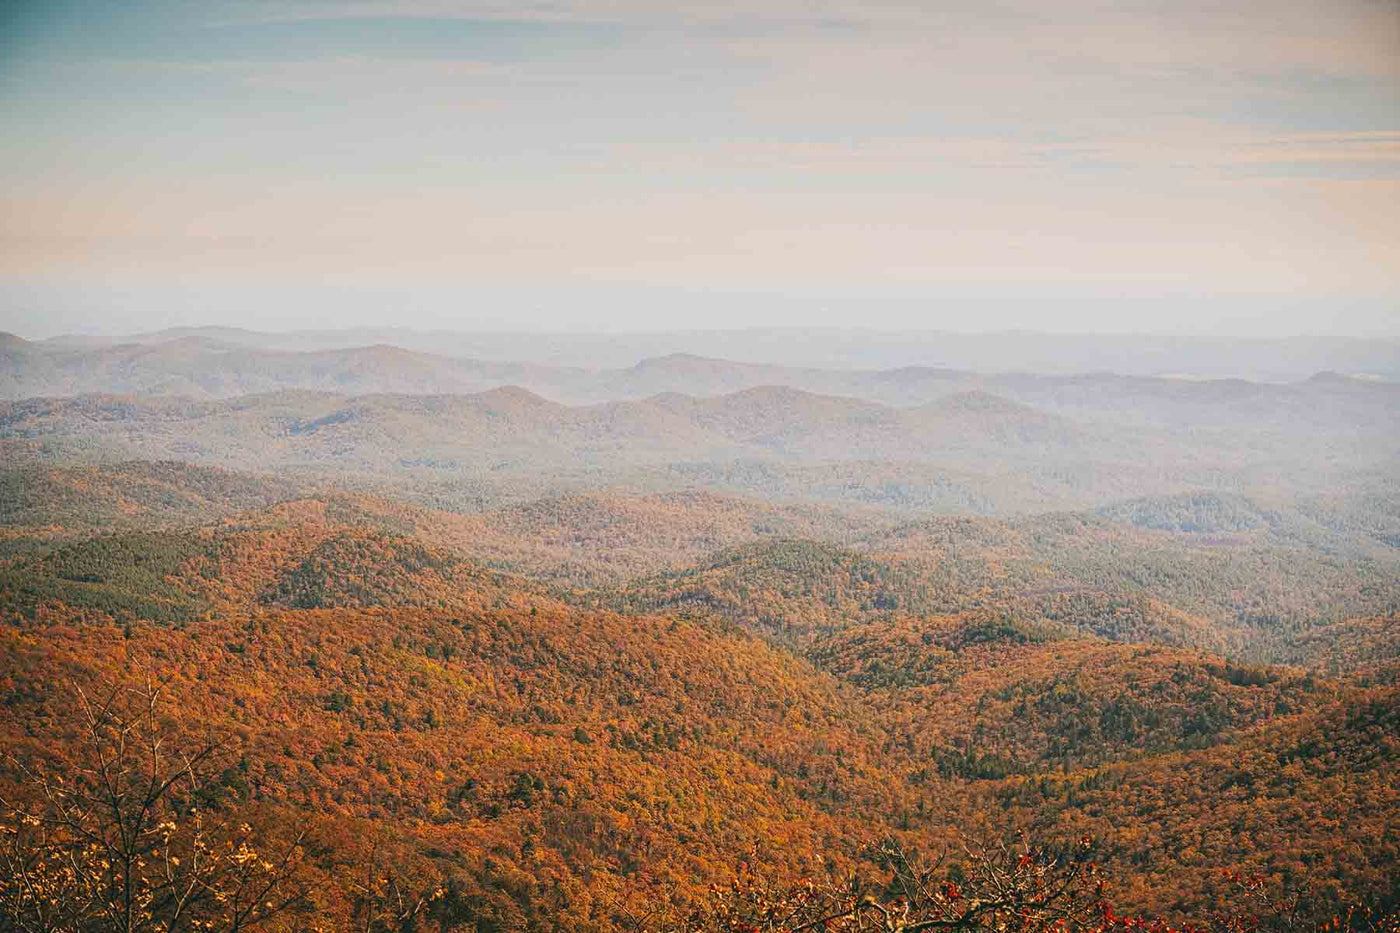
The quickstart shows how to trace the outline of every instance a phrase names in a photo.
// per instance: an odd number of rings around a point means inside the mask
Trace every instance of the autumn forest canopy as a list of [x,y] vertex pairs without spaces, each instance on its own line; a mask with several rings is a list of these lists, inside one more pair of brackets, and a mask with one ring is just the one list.
[[[730,931],[1080,931],[1395,931],[1400,892],[1400,370],[1394,344],[1329,346],[1333,370],[1286,342],[1132,346],[1120,366],[1090,337],[1064,357],[1106,364],[1072,371],[989,366],[826,367],[667,352],[634,360],[620,342],[590,365],[547,348],[511,359],[470,356],[490,342],[307,332],[294,337],[210,329],[106,339],[0,340],[0,930],[32,931]],[[1221,371],[1233,353],[1251,368],[1246,379]]]

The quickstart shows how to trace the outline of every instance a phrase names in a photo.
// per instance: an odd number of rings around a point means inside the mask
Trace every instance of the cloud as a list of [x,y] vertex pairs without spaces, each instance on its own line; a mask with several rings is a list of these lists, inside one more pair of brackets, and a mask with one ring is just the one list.
[[771,49],[804,45],[810,33],[843,36],[856,44],[871,39],[871,33],[946,36],[953,46],[986,48],[1106,63],[1122,68],[1144,69],[1198,66],[1269,72],[1297,70],[1400,79],[1396,42],[1400,39],[1400,4],[1370,0],[1274,0],[1234,5],[1202,0],[1180,0],[1166,5],[1152,0],[1060,0],[1052,5],[1039,0],[813,0],[679,0],[662,4],[649,0],[471,0],[234,0],[217,9],[227,21],[278,21],[363,18],[469,19],[574,23],[607,23],[639,27],[709,30],[720,36],[750,33]]
[[1400,131],[1269,133],[1246,131],[1203,121],[1181,121],[1175,124],[1150,126],[1137,133],[1064,139],[1012,136],[869,136],[847,140],[755,140],[684,146],[620,142],[605,150],[602,157],[619,164],[632,164],[640,170],[686,177],[737,177],[746,172],[822,177],[837,185],[850,179],[882,179],[886,185],[920,189],[929,187],[930,172],[942,172],[952,185],[964,184],[968,173],[1017,177],[1016,185],[1070,182],[1077,177],[1088,185],[1113,187],[1111,175],[1151,173],[1156,185],[1170,182],[1212,187],[1237,184],[1244,177],[1289,169],[1308,170],[1311,177],[1351,178],[1363,166],[1371,178],[1400,177]]
[[221,78],[243,86],[291,91],[333,91],[340,94],[380,91],[397,87],[421,91],[437,87],[450,87],[480,83],[481,79],[500,79],[518,70],[507,64],[466,59],[388,58],[369,56],[331,56],[319,58],[283,61],[215,60],[201,61],[136,61],[114,60],[79,63],[76,67],[91,72],[119,72],[127,74],[163,75],[175,78],[198,76]]
[[1229,127],[1197,127],[1196,132],[1156,133],[1049,147],[1049,151],[1061,149],[1084,159],[1109,164],[1214,169],[1249,167],[1327,166],[1340,167],[1364,164],[1390,168],[1400,178],[1400,130],[1381,130],[1338,133],[1306,132],[1276,134],[1243,132]]

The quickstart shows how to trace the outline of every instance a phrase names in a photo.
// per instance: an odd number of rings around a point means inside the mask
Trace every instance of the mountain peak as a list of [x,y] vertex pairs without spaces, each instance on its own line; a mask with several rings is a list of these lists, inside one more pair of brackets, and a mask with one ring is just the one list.
[[1027,406],[1002,396],[982,390],[975,389],[944,396],[929,407],[949,411],[1011,414],[1018,413],[1027,413],[1034,410]]
[[645,358],[636,363],[631,369],[636,372],[660,369],[687,369],[702,365],[711,366],[724,363],[724,361],[685,352],[677,352],[658,356]]
[[517,385],[506,385],[478,393],[471,397],[483,402],[519,409],[529,408],[536,409],[554,407],[554,403],[527,389]]

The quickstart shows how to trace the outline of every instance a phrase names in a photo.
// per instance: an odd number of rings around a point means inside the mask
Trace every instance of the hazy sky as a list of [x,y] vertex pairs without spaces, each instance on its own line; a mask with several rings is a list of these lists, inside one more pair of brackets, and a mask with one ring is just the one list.
[[386,323],[432,327],[615,329],[787,324],[1228,333],[1400,333],[1400,0],[876,0],[872,2],[567,0],[516,3],[424,0],[8,0],[0,12],[0,328],[31,336],[209,322],[268,328]]

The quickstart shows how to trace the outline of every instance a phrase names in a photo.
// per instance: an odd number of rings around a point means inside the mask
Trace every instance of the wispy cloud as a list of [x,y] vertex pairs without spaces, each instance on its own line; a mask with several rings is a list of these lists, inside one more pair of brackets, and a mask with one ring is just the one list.
[[1200,121],[1133,134],[1065,139],[1038,139],[1021,136],[938,136],[870,137],[841,141],[730,141],[703,148],[619,143],[610,158],[680,172],[726,172],[745,168],[771,172],[798,172],[829,175],[834,178],[859,176],[885,178],[892,184],[910,184],[920,173],[939,168],[963,171],[1041,173],[1041,177],[1073,171],[1145,171],[1188,175],[1199,182],[1235,181],[1250,170],[1310,166],[1325,174],[1330,168],[1341,172],[1361,164],[1400,178],[1400,129],[1339,133],[1308,132],[1281,134],[1251,133]]
[[340,94],[408,88],[421,92],[437,87],[453,87],[479,82],[482,78],[496,79],[516,73],[517,69],[508,64],[467,59],[393,58],[348,55],[284,61],[238,60],[176,61],[160,60],[103,60],[78,63],[68,67],[94,73],[161,76],[173,78],[200,76],[218,78],[248,87],[298,91],[333,91]]
[[[770,50],[784,43],[802,43],[811,30],[840,26],[947,37],[950,47],[1014,47],[1029,55],[1056,54],[1065,59],[1094,59],[1124,67],[1147,68],[1210,65],[1246,70],[1309,70],[1330,73],[1400,76],[1395,48],[1400,39],[1400,6],[1383,0],[1338,0],[1324,5],[1311,0],[1269,0],[1252,4],[1225,5],[1205,0],[1183,0],[1168,5],[1107,0],[1060,0],[1052,5],[1039,0],[872,0],[856,3],[827,0],[680,0],[664,4],[646,0],[466,0],[232,0],[218,7],[214,22],[266,22],[366,18],[471,19],[565,23],[607,23],[646,27],[701,28],[741,34],[747,29],[760,33]],[[853,41],[869,41],[869,34],[851,33]]]

